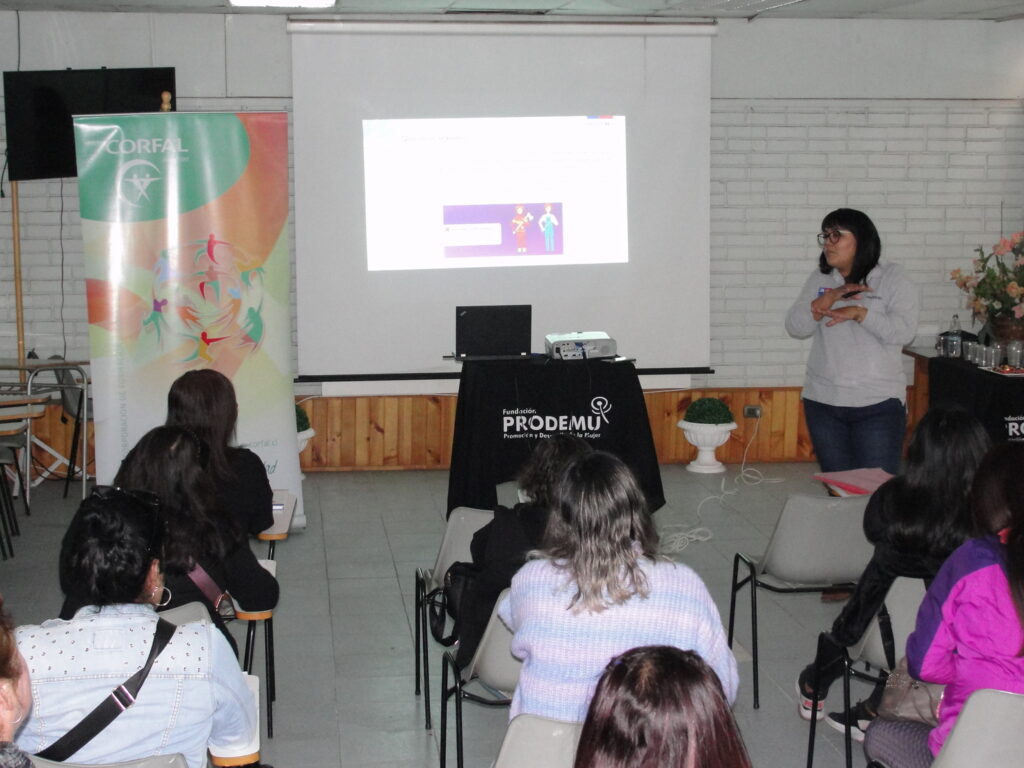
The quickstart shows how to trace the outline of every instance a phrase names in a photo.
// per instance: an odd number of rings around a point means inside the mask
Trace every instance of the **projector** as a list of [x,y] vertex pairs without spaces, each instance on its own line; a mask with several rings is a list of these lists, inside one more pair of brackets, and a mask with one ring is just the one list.
[[576,360],[616,357],[616,342],[603,332],[572,332],[559,334],[548,334],[545,338],[545,352],[551,359]]

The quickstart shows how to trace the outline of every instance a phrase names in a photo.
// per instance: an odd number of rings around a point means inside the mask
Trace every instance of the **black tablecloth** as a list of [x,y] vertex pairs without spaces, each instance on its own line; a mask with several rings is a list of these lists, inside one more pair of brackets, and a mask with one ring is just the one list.
[[954,407],[959,406],[973,413],[981,422],[994,441],[1024,440],[1024,378],[1004,376],[982,369],[961,359],[936,357],[929,360],[929,406]]
[[595,448],[616,454],[633,470],[653,512],[665,504],[664,494],[645,403],[634,365],[624,360],[557,361],[539,357],[523,360],[501,361],[474,361],[463,363],[456,414],[448,495],[448,511],[460,505],[491,510],[497,503],[495,484],[513,479],[540,439],[557,432],[570,432],[583,438]]

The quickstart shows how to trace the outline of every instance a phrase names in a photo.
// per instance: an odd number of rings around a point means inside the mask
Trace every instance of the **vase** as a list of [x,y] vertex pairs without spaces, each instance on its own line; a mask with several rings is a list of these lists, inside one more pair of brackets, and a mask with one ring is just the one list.
[[720,473],[725,471],[725,466],[715,456],[715,449],[727,441],[732,430],[736,429],[738,425],[734,422],[722,424],[708,424],[689,422],[685,420],[680,420],[677,425],[682,429],[686,438],[698,451],[697,458],[685,466],[688,471],[699,473]]
[[1016,340],[1024,340],[1024,319],[1019,319],[1012,316],[1000,316],[991,318],[989,322],[991,331],[998,341],[1006,342]]

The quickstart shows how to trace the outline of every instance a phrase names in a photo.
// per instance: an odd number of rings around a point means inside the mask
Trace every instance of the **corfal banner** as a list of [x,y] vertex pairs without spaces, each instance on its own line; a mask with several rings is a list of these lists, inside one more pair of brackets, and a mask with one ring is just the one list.
[[298,498],[295,525],[304,525],[292,384],[289,291],[287,117],[285,113],[157,113],[74,117],[74,127],[85,260],[95,424],[97,480],[102,483],[112,480],[122,459],[143,433],[165,421],[168,387],[185,371],[211,367],[233,380],[238,403],[237,441],[263,458],[272,488],[288,490]]

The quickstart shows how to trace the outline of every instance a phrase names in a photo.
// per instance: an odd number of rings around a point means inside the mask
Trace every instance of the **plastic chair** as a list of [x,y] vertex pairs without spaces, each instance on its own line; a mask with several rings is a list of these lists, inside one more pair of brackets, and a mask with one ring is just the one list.
[[1024,695],[988,689],[976,691],[968,698],[951,732],[931,768],[976,768],[980,766],[995,768],[1020,764],[1024,749]]
[[[747,584],[751,584],[751,607],[753,678],[753,707],[759,709],[759,668],[757,614],[757,588],[763,588],[778,593],[820,592],[830,588],[852,588],[872,556],[873,548],[863,533],[863,514],[869,497],[861,496],[842,498],[794,494],[787,499],[763,555],[758,559],[738,551],[734,557],[727,642],[732,647],[737,592]],[[747,575],[739,580],[740,563],[746,567]]]
[[511,720],[505,734],[494,768],[572,768],[583,724],[550,719],[528,714],[520,714]]
[[[924,580],[898,577],[887,593],[882,609],[888,617],[893,639],[893,654],[886,651],[879,616],[874,618],[857,644],[843,650],[842,658],[843,670],[843,690],[844,712],[851,708],[850,680],[852,676],[874,683],[882,682],[904,652],[908,638],[915,626],[917,613],[926,591]],[[816,727],[817,721],[813,717],[810,721],[807,761],[807,768],[812,768],[813,763]],[[850,724],[848,719],[844,736],[845,755],[847,768],[852,768],[852,736]],[[835,645],[828,633],[820,633],[819,638],[819,652],[816,658],[820,658],[823,645]],[[816,689],[812,697],[812,711],[816,711],[819,695]],[[866,669],[861,671],[855,667],[856,663],[865,663]],[[877,674],[871,674],[868,670],[873,667],[881,671]]]
[[451,512],[434,566],[427,569],[417,568],[415,574],[415,630],[414,645],[415,667],[415,695],[421,694],[421,680],[424,697],[425,727],[428,731],[432,728],[428,655],[428,610],[444,612],[443,581],[446,572],[454,562],[469,562],[472,558],[470,547],[473,535],[493,518],[493,511],[482,510],[465,507],[457,507]]
[[134,760],[114,763],[96,764],[87,764],[67,762],[57,762],[44,759],[33,755],[28,756],[35,768],[188,768],[188,764],[184,756],[178,752],[172,754],[151,756]]
[[[513,656],[510,649],[513,635],[498,616],[498,608],[510,590],[504,589],[498,598],[477,650],[470,664],[460,670],[452,651],[445,652],[442,662],[442,691],[440,747],[440,768],[446,768],[447,718],[449,698],[455,697],[457,766],[463,768],[463,740],[462,701],[466,699],[489,706],[508,706],[519,678],[522,662]],[[484,690],[484,695],[471,692],[465,689],[472,682],[477,682]],[[454,681],[452,686],[447,685],[450,671]]]

